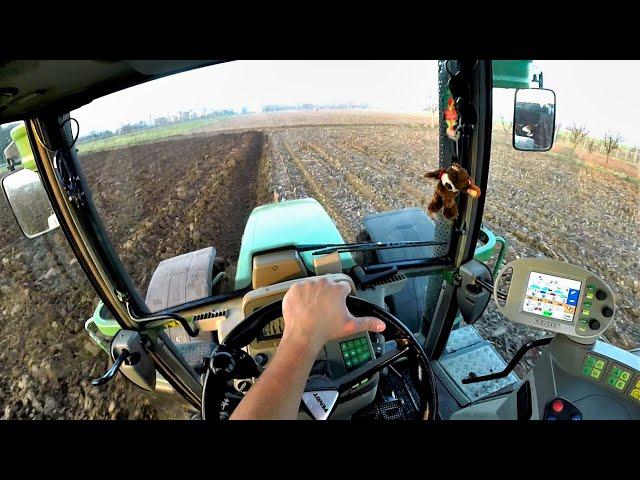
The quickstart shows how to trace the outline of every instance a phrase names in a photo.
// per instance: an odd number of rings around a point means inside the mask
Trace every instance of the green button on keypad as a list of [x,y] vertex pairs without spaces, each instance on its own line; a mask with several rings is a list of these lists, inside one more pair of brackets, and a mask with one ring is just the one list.
[[361,337],[359,338],[343,342],[340,345],[345,365],[349,371],[359,367],[371,359],[371,351],[366,337]]
[[623,390],[626,384],[624,381],[620,380],[618,380],[615,385],[615,387],[619,390]]
[[604,375],[604,368],[606,368],[607,362],[591,354],[587,354],[583,362],[582,367],[582,374],[587,377],[589,377],[593,381],[599,382]]
[[630,372],[622,372],[620,375],[620,379],[626,382],[630,377]]
[[612,372],[612,376],[616,377],[620,377],[620,376],[622,372],[620,369],[616,368],[614,368]]

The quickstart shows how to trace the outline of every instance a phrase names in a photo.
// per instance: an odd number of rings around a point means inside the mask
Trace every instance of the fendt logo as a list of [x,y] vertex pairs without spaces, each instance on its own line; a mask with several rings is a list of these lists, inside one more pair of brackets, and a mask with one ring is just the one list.
[[321,398],[317,393],[313,393],[313,396],[319,404],[326,414],[327,412],[328,414],[328,408]]
[[535,323],[543,327],[547,327],[550,328],[557,324],[554,323],[556,322],[542,320],[540,319],[535,319]]

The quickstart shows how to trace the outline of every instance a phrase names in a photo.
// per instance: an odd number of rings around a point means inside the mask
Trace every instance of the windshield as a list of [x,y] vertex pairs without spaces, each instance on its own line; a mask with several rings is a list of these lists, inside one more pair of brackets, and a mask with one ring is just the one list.
[[[106,96],[70,113],[80,124],[78,155],[108,235],[140,293],[152,310],[251,286],[252,253],[286,244],[334,243],[377,240],[363,233],[367,216],[409,207],[424,209],[432,196],[434,184],[422,178],[425,173],[438,168],[438,62],[430,61],[241,61],[221,64],[171,76]],[[158,294],[155,280],[180,270],[186,292],[152,305]],[[201,288],[186,287],[189,278],[199,277],[201,271],[207,278]],[[248,217],[257,206],[280,205],[279,209],[260,210],[247,228]],[[321,207],[320,211],[310,203],[289,203],[297,199],[314,199]],[[447,242],[449,225],[440,228],[438,240]],[[302,254],[307,268],[313,267],[311,254]],[[422,255],[434,256],[438,251],[422,249]],[[386,240],[414,240],[395,236]]]
[[[494,88],[493,93],[493,131],[489,177],[483,222],[496,235],[502,236],[508,241],[507,262],[518,258],[539,257],[569,262],[596,273],[610,285],[615,293],[617,310],[614,324],[603,336],[605,340],[624,349],[640,348],[640,264],[638,259],[640,230],[640,137],[636,112],[640,109],[640,97],[636,85],[640,62],[584,61],[534,61],[534,67],[544,72],[544,87],[554,90],[557,96],[557,111],[554,147],[548,152],[520,152],[512,148],[512,125],[515,90]],[[491,301],[486,312],[474,326],[508,359],[526,342],[550,333],[507,322]],[[535,362],[535,355],[529,353],[515,371],[523,373]]]

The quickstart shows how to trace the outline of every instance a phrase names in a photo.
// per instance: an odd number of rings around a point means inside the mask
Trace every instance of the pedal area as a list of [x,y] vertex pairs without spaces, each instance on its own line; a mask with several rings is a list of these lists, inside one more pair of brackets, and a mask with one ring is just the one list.
[[434,372],[457,401],[463,407],[482,398],[495,394],[502,390],[508,391],[521,380],[513,371],[505,378],[470,384],[462,384],[462,379],[468,377],[471,371],[478,376],[503,371],[506,367],[506,363],[489,342],[482,338],[475,327],[468,325],[452,331],[442,356],[432,364]]

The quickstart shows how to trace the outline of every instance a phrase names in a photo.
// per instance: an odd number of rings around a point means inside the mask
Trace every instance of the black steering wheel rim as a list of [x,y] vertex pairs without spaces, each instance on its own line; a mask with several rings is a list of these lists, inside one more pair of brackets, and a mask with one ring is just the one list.
[[[426,383],[427,391],[425,395],[429,398],[427,420],[432,420],[436,418],[438,407],[436,384],[429,360],[424,350],[411,331],[399,320],[387,311],[372,303],[354,296],[347,296],[346,301],[347,308],[355,316],[374,316],[382,320],[387,326],[383,334],[395,334],[394,339],[403,339],[416,356],[422,367],[422,383]],[[260,308],[249,315],[229,333],[217,350],[221,348],[230,351],[238,351],[253,341],[261,330],[270,322],[282,315],[282,298],[272,303]],[[220,395],[212,395],[212,389],[221,389],[224,382],[218,378],[207,368],[203,387],[202,400],[202,418],[206,420],[219,420],[220,409],[216,408]]]

